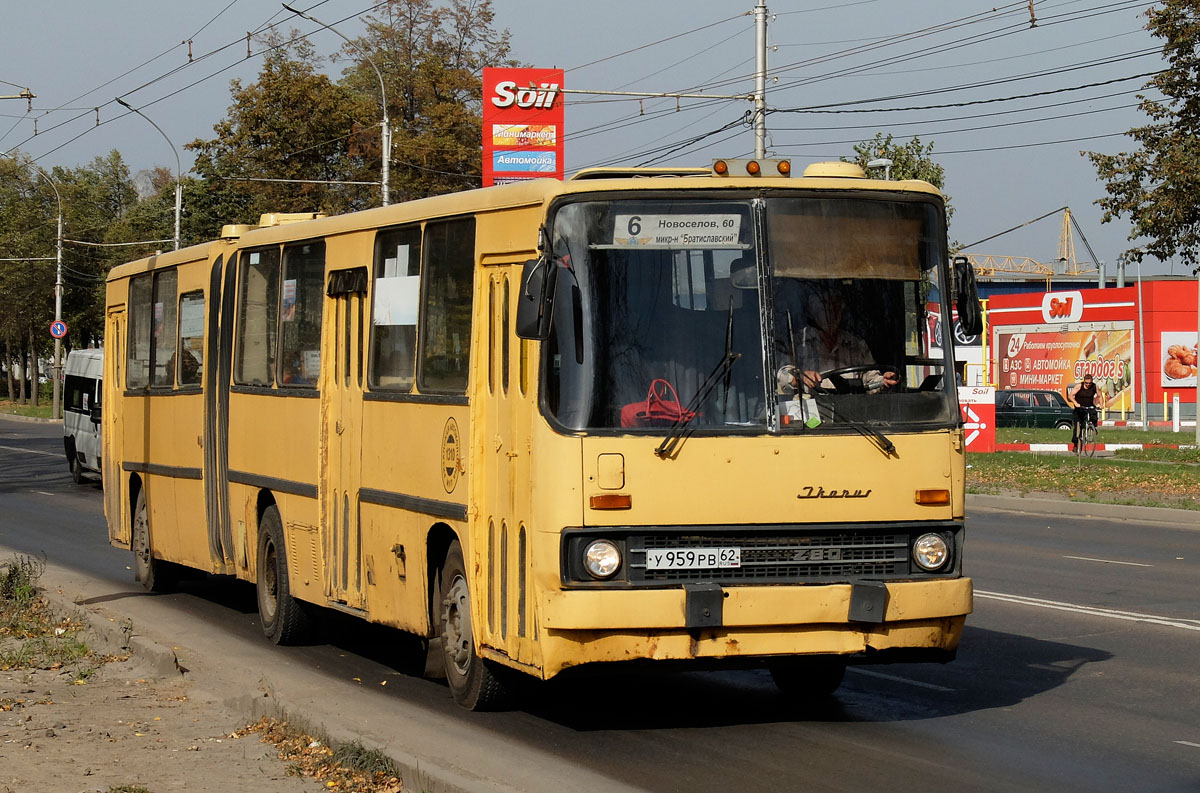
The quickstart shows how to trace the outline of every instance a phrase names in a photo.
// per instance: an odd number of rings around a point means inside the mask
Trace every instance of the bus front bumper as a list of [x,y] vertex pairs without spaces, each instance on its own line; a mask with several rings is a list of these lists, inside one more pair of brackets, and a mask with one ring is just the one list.
[[849,584],[800,586],[732,587],[703,593],[703,601],[714,608],[700,610],[684,589],[555,591],[544,594],[541,603],[543,674],[547,679],[567,668],[585,664],[636,660],[741,659],[802,654],[877,655],[881,659],[916,651],[949,659],[957,648],[967,613],[972,611],[972,580],[965,578],[943,580],[892,582],[877,586],[879,610],[864,621],[862,603]]

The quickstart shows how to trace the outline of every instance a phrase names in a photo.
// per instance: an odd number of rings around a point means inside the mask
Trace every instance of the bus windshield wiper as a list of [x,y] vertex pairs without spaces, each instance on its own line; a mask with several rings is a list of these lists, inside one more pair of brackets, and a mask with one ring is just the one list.
[[683,440],[691,433],[687,431],[698,412],[698,409],[708,394],[741,356],[741,354],[730,351],[727,344],[726,352],[714,369],[702,384],[686,407],[672,425],[667,436],[653,452],[661,458],[672,457]]
[[884,434],[864,421],[850,417],[843,413],[839,413],[831,403],[828,407],[832,418],[844,422],[868,439],[887,457],[898,456],[894,443]]

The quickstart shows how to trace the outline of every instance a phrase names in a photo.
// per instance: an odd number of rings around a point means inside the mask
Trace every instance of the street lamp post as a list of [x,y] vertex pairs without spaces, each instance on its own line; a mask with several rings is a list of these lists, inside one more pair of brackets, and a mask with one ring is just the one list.
[[118,97],[114,100],[127,109],[143,118],[153,126],[167,142],[175,156],[177,162],[176,175],[174,220],[175,224],[173,241],[175,250],[179,250],[180,244],[181,184],[181,165],[177,149],[160,127],[150,118]]
[[[385,85],[381,71],[370,56],[363,52],[363,57],[376,73],[380,87],[382,113],[381,134],[382,163],[381,168],[381,204],[387,207],[390,203],[390,174],[391,134]],[[354,43],[338,30],[308,14],[292,7],[285,3],[281,3],[285,9],[301,17],[309,20],[333,32],[354,48]]]

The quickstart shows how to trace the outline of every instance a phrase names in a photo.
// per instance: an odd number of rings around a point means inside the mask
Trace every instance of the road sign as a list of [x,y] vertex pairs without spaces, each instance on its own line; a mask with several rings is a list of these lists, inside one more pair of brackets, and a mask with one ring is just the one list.
[[50,333],[53,338],[58,339],[64,338],[68,332],[68,326],[63,320],[55,320],[50,323]]
[[995,424],[995,389],[988,387],[959,387],[958,392],[964,430],[966,452],[994,452],[996,443]]

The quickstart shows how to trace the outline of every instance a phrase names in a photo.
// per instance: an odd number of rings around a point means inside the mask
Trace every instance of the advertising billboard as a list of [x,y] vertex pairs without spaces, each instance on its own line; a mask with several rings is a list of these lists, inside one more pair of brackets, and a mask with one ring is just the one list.
[[1161,370],[1161,385],[1165,388],[1194,388],[1197,383],[1197,334],[1193,332],[1180,332],[1173,331],[1160,333],[1161,342],[1160,347],[1163,358]]
[[563,179],[563,69],[501,68],[484,68],[483,73],[483,186],[547,177]]
[[1134,375],[1134,327],[1132,322],[1095,322],[1077,324],[1067,328],[1060,325],[1022,325],[993,327],[994,348],[998,363],[996,375],[998,387],[1002,389],[1016,388],[1053,390],[1063,394],[1086,374],[1090,374],[1109,400],[1120,397],[1123,392],[1128,392],[1132,404]]

